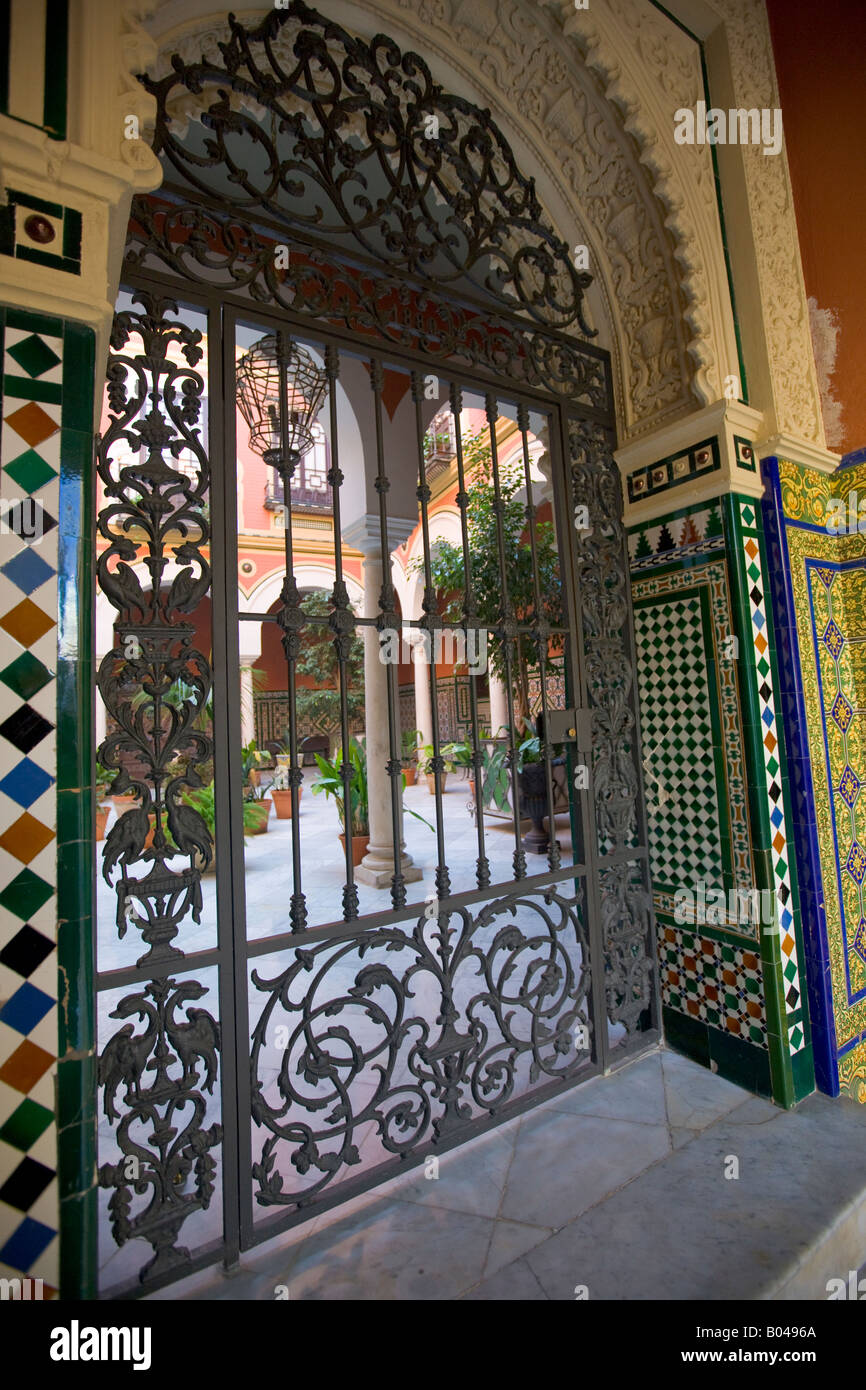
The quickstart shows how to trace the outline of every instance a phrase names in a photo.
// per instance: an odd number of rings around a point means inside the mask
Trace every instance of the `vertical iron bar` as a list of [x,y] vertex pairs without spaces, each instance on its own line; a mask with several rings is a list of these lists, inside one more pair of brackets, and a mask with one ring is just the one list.
[[[383,366],[379,359],[371,359],[371,384],[374,395],[377,471],[375,486],[378,497],[383,580],[379,601],[380,615],[375,636],[384,629],[399,634],[402,643],[402,623],[398,623],[395,608],[395,598],[391,575],[387,509],[387,496],[390,486],[385,470],[382,410]],[[391,882],[391,898],[394,908],[402,907],[406,901],[406,888],[401,866],[402,824],[402,771],[398,741],[399,701],[396,664],[386,663],[386,674],[389,729],[389,754],[388,771],[390,786],[394,871]]]
[[546,683],[547,679],[548,636],[546,623],[542,618],[542,599],[538,563],[536,525],[537,510],[533,500],[528,438],[529,412],[525,404],[520,403],[517,412],[517,421],[521,434],[526,495],[526,511],[530,541],[535,617],[533,624],[538,653],[544,738],[541,742],[541,751],[544,759],[549,831],[548,862],[551,869],[557,869],[560,864],[560,852],[556,834],[553,793],[553,783],[551,759],[552,753],[548,731],[549,727]]
[[251,1173],[252,1157],[247,1004],[243,807],[238,791],[242,784],[239,634],[237,580],[237,488],[235,447],[235,323],[216,305],[209,310],[209,401],[223,401],[223,411],[213,409],[210,424],[212,547],[212,641],[213,649],[215,839],[221,1036],[227,1041],[221,1054],[223,1070],[223,1199],[225,1218],[225,1266],[236,1264],[239,1250],[247,1247],[252,1232],[251,1187],[243,1191],[240,1177]]
[[349,756],[350,741],[347,692],[346,688],[348,649],[354,635],[355,623],[343,574],[340,497],[340,488],[344,479],[339,467],[338,417],[336,394],[339,371],[339,350],[330,342],[325,348],[325,365],[328,381],[331,456],[328,481],[332,489],[334,540],[335,578],[332,594],[333,611],[328,622],[334,634],[334,646],[338,657],[342,756],[341,770],[344,794],[345,881],[343,889],[343,916],[346,921],[355,920],[359,914],[358,888],[354,880],[352,836],[351,791],[353,769]]
[[438,602],[432,580],[428,507],[431,491],[427,481],[424,454],[424,423],[422,413],[423,388],[424,376],[414,369],[411,375],[412,397],[415,405],[419,476],[417,495],[421,509],[425,587],[422,605],[424,616],[420,625],[427,638],[431,696],[431,727],[434,753],[432,761],[436,815],[437,867],[435,876],[437,897],[441,899],[450,895],[450,877],[445,857],[444,822],[440,774],[445,771],[440,749],[436,667],[436,645],[433,634],[441,628],[438,610]]
[[520,830],[520,799],[514,724],[512,644],[516,625],[508,587],[503,521],[504,505],[502,500],[495,426],[498,415],[497,400],[490,392],[485,395],[485,407],[489,430],[492,474],[494,489],[494,509],[496,520],[498,558],[502,598],[500,632],[502,639],[509,727],[509,750],[512,791],[513,826],[515,839],[515,849],[513,857],[513,869],[516,880],[526,877],[526,856],[522,846]]
[[[300,635],[297,625],[290,628],[283,626],[283,645],[287,663],[287,674],[289,722],[289,781],[292,810],[292,864],[293,880],[290,904],[290,924],[293,932],[302,932],[307,923],[306,901],[302,888],[302,875],[299,812],[301,773],[298,761],[296,679],[296,664],[299,653]],[[297,584],[294,577],[291,500],[291,480],[294,475],[297,460],[289,457],[288,431],[289,409],[287,373],[291,344],[279,329],[276,336],[279,382],[280,468],[283,487],[285,568],[281,597],[284,609],[293,609],[297,618],[300,605]]]
[[[464,601],[463,605],[464,627],[468,635],[470,625],[477,626],[478,618],[473,583],[467,519],[468,497],[466,493],[462,433],[460,419],[462,408],[462,393],[457,383],[451,383],[449,396],[454,428],[458,483],[456,499],[460,512],[461,536],[464,577]],[[483,812],[482,758],[479,746],[479,740],[476,677],[469,675],[471,729],[472,733],[472,763],[474,772],[476,823],[478,849],[476,865],[476,881],[479,889],[490,885],[490,867],[486,853]]]
[[[568,418],[565,407],[560,407],[551,416],[550,435],[552,463],[551,471],[554,487],[554,515],[566,519],[558,536],[561,569],[570,637],[569,644],[575,705],[581,708],[589,708],[584,659],[585,643],[583,618],[576,581],[576,556],[573,529],[570,523],[573,513],[568,426]],[[569,795],[579,797],[583,843],[583,858],[587,871],[583,879],[590,955],[589,966],[590,976],[594,1059],[604,1073],[610,1065],[605,988],[605,955],[601,916],[601,895],[595,812],[594,773],[591,748],[586,750],[589,788],[578,793],[572,784]]]

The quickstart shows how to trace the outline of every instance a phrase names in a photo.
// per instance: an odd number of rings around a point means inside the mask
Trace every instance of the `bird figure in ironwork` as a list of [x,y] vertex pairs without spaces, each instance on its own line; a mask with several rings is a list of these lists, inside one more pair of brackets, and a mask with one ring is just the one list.
[[167,1036],[183,1065],[183,1082],[198,1083],[198,1059],[203,1060],[205,1067],[205,1076],[200,1088],[209,1093],[212,1091],[217,1075],[217,1053],[220,1048],[220,1036],[219,1025],[204,1009],[187,1008],[188,1023],[178,1023],[173,1020],[168,1023],[166,1029]]
[[107,836],[103,853],[102,873],[106,881],[110,883],[110,876],[115,866],[120,862],[125,868],[139,861],[144,851],[146,837],[150,828],[150,819],[147,809],[143,807],[136,807],[126,812],[117,821]]
[[104,1111],[109,1119],[117,1118],[118,1114],[114,1104],[114,1098],[119,1086],[123,1084],[128,1104],[133,1096],[140,1098],[140,1084],[145,1072],[148,1059],[154,1047],[158,1030],[157,1018],[153,1006],[139,995],[125,998],[111,1016],[120,1017],[134,1013],[148,1020],[144,1033],[135,1036],[133,1023],[127,1023],[115,1033],[106,1045],[98,1061],[98,1085],[104,1089]]
[[177,800],[172,795],[168,800],[167,818],[168,828],[172,838],[180,853],[193,857],[197,850],[203,861],[202,868],[207,868],[213,858],[213,841],[203,817],[191,806]]

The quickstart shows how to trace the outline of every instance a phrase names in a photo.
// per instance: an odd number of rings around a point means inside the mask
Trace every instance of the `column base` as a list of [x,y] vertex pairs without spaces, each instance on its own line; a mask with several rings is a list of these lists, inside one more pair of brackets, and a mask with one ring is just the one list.
[[[390,888],[394,872],[394,860],[392,851],[371,846],[359,865],[355,870],[354,877],[357,882],[378,889],[386,889]],[[408,854],[401,853],[400,870],[406,883],[418,881],[423,878],[423,871],[416,865]]]

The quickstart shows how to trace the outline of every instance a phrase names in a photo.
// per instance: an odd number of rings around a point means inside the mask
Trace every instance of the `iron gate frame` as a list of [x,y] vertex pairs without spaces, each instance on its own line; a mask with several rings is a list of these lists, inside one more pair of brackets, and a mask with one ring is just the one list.
[[[562,393],[498,376],[482,364],[437,357],[357,332],[332,318],[308,316],[148,266],[139,252],[142,244],[159,258],[159,250],[134,230],[121,287],[189,304],[207,315],[210,491],[210,593],[213,617],[214,773],[217,830],[222,848],[216,867],[217,945],[159,969],[132,967],[96,973],[97,992],[217,966],[220,1026],[231,1025],[231,1047],[221,1049],[222,1238],[190,1253],[178,1267],[148,1281],[110,1289],[110,1297],[137,1296],[219,1261],[235,1265],[240,1253],[413,1167],[480,1134],[597,1074],[613,1070],[654,1045],[659,1035],[651,904],[647,908],[645,976],[648,980],[645,1026],[626,1036],[636,1044],[610,1054],[608,1034],[610,956],[605,935],[604,871],[637,868],[644,883],[649,882],[645,814],[640,788],[640,737],[633,671],[627,696],[632,718],[629,751],[638,779],[627,845],[601,855],[599,820],[594,784],[611,778],[610,733],[599,732],[599,700],[594,697],[585,657],[593,641],[581,599],[580,574],[603,567],[599,547],[624,558],[619,477],[611,456],[615,442],[609,355],[595,346],[533,324],[533,332],[594,357],[603,365],[607,387],[605,408],[571,401]],[[266,330],[290,329],[304,339],[412,372],[424,368],[467,389],[544,413],[550,419],[551,474],[571,663],[578,708],[594,711],[593,748],[583,749],[590,767],[590,789],[576,796],[584,848],[583,862],[438,899],[441,918],[483,902],[503,901],[571,881],[585,885],[592,1056],[576,1076],[555,1080],[520,1096],[443,1140],[429,1139],[408,1156],[378,1164],[362,1178],[344,1180],[315,1201],[257,1222],[253,1220],[249,965],[256,958],[307,943],[350,940],[381,928],[418,920],[419,904],[311,927],[249,942],[246,938],[242,806],[230,789],[240,784],[241,695],[233,676],[239,665],[237,574],[237,492],[229,448],[235,429],[235,328],[246,320]],[[569,524],[580,468],[589,473],[605,457],[592,497],[598,532],[587,547]],[[213,219],[217,208],[170,185],[151,200],[138,200],[131,227],[145,205],[160,206],[175,199]],[[296,240],[286,227],[256,216],[262,237]],[[622,625],[626,652],[635,651],[630,605]],[[624,813],[614,775],[608,820]],[[357,261],[331,255],[328,260],[338,274]],[[467,308],[465,298],[445,291],[441,298]],[[514,332],[525,335],[527,322],[513,315]],[[310,241],[298,236],[297,247],[306,253]],[[618,497],[610,499],[614,476]]]

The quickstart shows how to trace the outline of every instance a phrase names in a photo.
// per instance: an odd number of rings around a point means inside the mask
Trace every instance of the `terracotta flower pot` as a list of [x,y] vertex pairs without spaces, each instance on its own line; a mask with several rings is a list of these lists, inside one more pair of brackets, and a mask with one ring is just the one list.
[[260,823],[248,833],[255,835],[260,835],[266,833],[268,829],[268,821],[272,805],[271,797],[267,797],[252,803],[257,809],[260,819]]
[[468,780],[469,787],[470,797],[473,801],[475,798],[475,781],[471,776]]
[[[435,795],[435,783],[437,774],[427,773],[425,776],[428,790],[431,795]],[[440,789],[444,794],[448,773],[440,773],[438,776]]]
[[104,839],[105,831],[107,822],[111,808],[107,805],[97,805],[96,810],[96,840],[100,841]]
[[[360,863],[366,853],[369,842],[369,832],[364,834],[352,836],[352,858],[353,866],[357,867]],[[340,832],[339,837],[345,855],[345,832]]]
[[403,773],[405,777],[406,786],[415,786],[417,770],[416,766],[413,764],[408,766],[404,765],[403,769]]
[[[270,795],[272,799],[277,819],[292,819],[292,807],[291,790],[287,789],[272,789]],[[302,788],[298,787],[298,798],[300,803]]]

